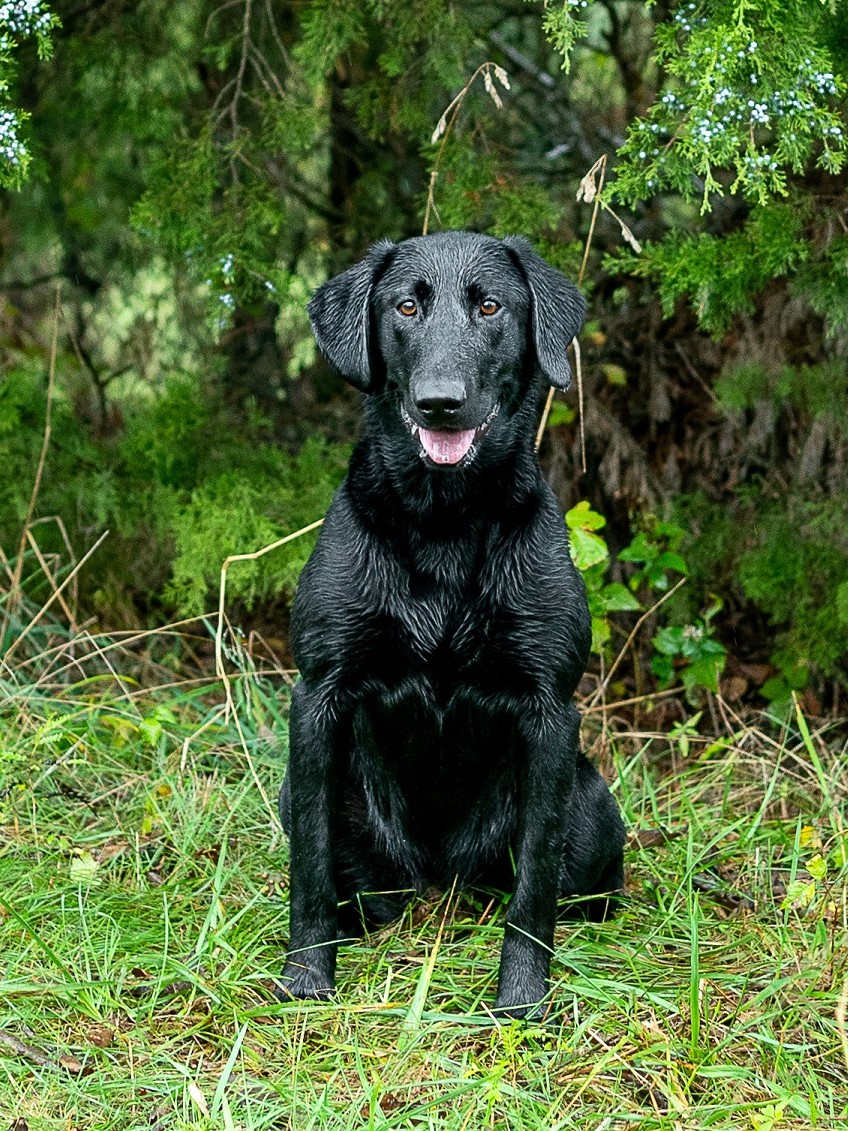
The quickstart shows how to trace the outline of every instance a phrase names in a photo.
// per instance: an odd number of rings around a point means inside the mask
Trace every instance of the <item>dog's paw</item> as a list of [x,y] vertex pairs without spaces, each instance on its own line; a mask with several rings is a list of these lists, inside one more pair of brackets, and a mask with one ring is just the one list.
[[550,1007],[548,986],[545,982],[535,984],[509,985],[500,987],[493,1010],[494,1016],[499,1019],[523,1020],[533,1022],[543,1021]]
[[293,962],[287,962],[282,975],[275,987],[275,994],[279,1001],[288,1002],[295,1000],[310,1000],[327,1001],[331,999],[335,989],[333,976]]
[[534,1023],[538,1023],[545,1020],[548,1010],[548,1004],[544,1002],[539,1002],[535,1004],[500,1004],[496,1002],[492,1012],[497,1020],[519,1020]]

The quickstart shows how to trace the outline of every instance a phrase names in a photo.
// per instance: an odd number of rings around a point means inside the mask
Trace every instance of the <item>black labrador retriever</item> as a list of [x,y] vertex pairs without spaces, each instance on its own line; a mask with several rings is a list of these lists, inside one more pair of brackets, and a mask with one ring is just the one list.
[[584,585],[572,562],[561,508],[541,475],[533,444],[542,378],[564,390],[571,380],[565,349],[582,325],[586,304],[575,287],[533,252],[527,240],[451,232],[374,246],[362,261],[319,288],[308,308],[318,345],[336,369],[366,394],[365,430],[299,584],[292,622],[292,647],[301,675],[292,698],[289,769],[280,797],[281,818],[291,843],[291,939],[279,994],[288,998],[326,998],[334,988],[338,929],[397,918],[412,893],[472,883],[510,890],[495,1009],[517,1018],[538,1011],[546,993],[559,897],[580,896],[589,915],[604,915],[609,894],[622,889],[623,826],[612,794],[578,747],[579,715],[571,699],[588,659],[590,624]]

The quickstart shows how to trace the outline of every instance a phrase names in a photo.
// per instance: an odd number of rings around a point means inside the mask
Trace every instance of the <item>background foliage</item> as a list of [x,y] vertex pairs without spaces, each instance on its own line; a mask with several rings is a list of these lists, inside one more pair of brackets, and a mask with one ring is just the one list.
[[[540,4],[313,0],[309,3],[94,0],[10,1],[0,5],[0,342],[4,374],[0,392],[0,546],[14,564],[42,449],[56,284],[61,287],[49,450],[33,518],[59,516],[69,536],[71,555],[55,520],[32,529],[43,555],[62,555],[57,577],[108,527],[110,536],[80,576],[80,602],[108,628],[209,609],[224,556],[263,545],[320,517],[341,474],[357,427],[357,400],[317,359],[303,308],[313,288],[379,237],[400,238],[442,226],[527,234],[550,260],[576,277],[592,230],[583,279],[594,317],[583,336],[587,473],[580,475],[578,420],[568,404],[557,405],[541,452],[546,473],[567,508],[589,499],[569,520],[592,600],[598,662],[608,668],[637,619],[645,616],[645,643],[614,674],[626,692],[681,682],[695,699],[704,688],[781,704],[798,691],[811,711],[839,706],[848,652],[848,535],[846,485],[848,250],[845,171],[848,16],[842,0],[705,0],[680,4],[595,0]],[[310,543],[305,539],[232,572],[229,595],[244,623],[279,622]],[[19,581],[34,602],[50,587],[29,542]],[[600,211],[583,178],[603,153],[609,159]]]

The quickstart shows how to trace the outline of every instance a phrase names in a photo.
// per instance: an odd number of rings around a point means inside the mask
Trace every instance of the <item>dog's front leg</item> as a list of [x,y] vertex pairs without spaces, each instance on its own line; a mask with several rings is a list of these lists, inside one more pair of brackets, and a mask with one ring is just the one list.
[[288,790],[290,857],[290,945],[279,989],[281,998],[327,999],[334,989],[338,925],[336,892],[333,871],[334,790],[332,780],[334,739],[336,726],[322,706],[320,698],[301,681],[294,690],[291,709]]
[[519,779],[518,817],[515,886],[508,910],[500,966],[496,1010],[517,1018],[538,1015],[547,993],[556,919],[560,872],[566,830],[564,826],[568,797],[573,785],[579,727],[579,715],[573,706],[568,705],[524,723],[525,753]]

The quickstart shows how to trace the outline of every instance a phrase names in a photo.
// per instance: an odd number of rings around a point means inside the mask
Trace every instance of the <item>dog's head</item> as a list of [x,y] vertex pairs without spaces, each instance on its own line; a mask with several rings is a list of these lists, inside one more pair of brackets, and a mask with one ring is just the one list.
[[561,390],[569,387],[571,375],[565,351],[582,324],[587,304],[575,286],[536,254],[526,240],[515,236],[502,240],[470,233],[449,232],[392,243],[385,241],[374,245],[358,264],[321,286],[308,305],[309,315],[319,347],[339,373],[366,393],[396,392],[399,416],[429,466],[457,467],[472,460],[485,433],[496,426],[498,414],[512,412],[537,373]]

